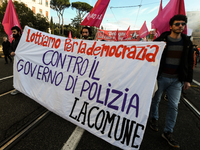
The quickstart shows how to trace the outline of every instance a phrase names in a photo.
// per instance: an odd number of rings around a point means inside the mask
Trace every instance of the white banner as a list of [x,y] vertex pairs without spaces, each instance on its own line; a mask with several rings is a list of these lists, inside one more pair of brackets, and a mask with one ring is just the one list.
[[16,51],[14,66],[14,87],[23,93],[36,101],[53,112],[79,126],[110,143],[123,149],[139,149],[145,130],[147,120],[149,113],[150,105],[160,60],[165,44],[164,42],[116,42],[96,41],[68,39],[64,37],[56,36],[33,29],[26,26]]

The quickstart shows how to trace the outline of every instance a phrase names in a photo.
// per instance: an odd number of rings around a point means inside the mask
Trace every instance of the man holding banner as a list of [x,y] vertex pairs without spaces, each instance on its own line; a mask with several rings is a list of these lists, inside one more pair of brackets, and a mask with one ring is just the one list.
[[167,112],[165,125],[164,132],[162,135],[163,138],[167,140],[170,145],[177,148],[180,148],[179,143],[172,138],[173,129],[175,125],[178,112],[178,104],[180,99],[182,87],[185,90],[189,88],[192,81],[193,75],[193,56],[192,43],[189,38],[189,37],[182,33],[185,28],[187,21],[187,17],[184,15],[175,15],[170,19],[169,23],[170,27],[170,31],[165,32],[160,35],[155,41],[166,41],[166,46],[163,52],[158,73],[157,82],[158,80],[158,89],[155,94],[152,100],[150,118],[150,126],[154,131],[158,131],[158,120],[159,116],[158,111],[159,104],[163,91],[166,91],[168,98],[168,108]]
[[14,87],[21,92],[39,103],[51,111],[108,142],[123,149],[130,150],[139,149],[143,138],[149,113],[153,91],[159,66],[159,63],[165,44],[164,42],[110,42],[106,42],[91,40],[76,40],[50,34],[25,26],[22,36],[15,52],[14,67],[13,66],[14,76]]
[[[12,42],[10,48],[10,54],[11,56],[15,56],[15,51],[17,47],[21,37],[21,29],[17,26],[15,26],[11,28],[14,40]],[[13,90],[15,91],[11,92],[11,95],[15,95],[19,93],[21,93],[17,90]]]

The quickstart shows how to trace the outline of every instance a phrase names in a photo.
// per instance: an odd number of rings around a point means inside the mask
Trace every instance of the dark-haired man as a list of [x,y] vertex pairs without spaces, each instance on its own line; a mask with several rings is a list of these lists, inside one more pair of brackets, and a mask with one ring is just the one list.
[[159,104],[163,91],[166,91],[168,98],[168,106],[165,124],[164,132],[162,135],[163,138],[167,140],[170,145],[177,148],[180,148],[179,143],[172,138],[173,129],[175,125],[178,112],[178,104],[180,99],[182,87],[185,90],[189,88],[192,81],[193,75],[193,54],[192,43],[189,38],[189,37],[182,33],[185,28],[187,21],[187,17],[183,15],[176,15],[171,18],[169,23],[170,27],[170,31],[165,32],[160,35],[155,41],[166,41],[166,46],[164,50],[162,55],[157,79],[158,83],[158,89],[155,94],[152,100],[150,116],[150,126],[154,131],[158,131],[158,120],[159,116],[158,111]]
[[83,39],[86,40],[93,40],[90,38],[91,32],[91,31],[89,27],[86,26],[82,28],[81,33]]
[[[15,56],[15,51],[17,47],[21,37],[21,29],[17,26],[15,26],[11,28],[14,40],[13,38],[13,40],[10,47],[10,54],[11,56]],[[11,95],[15,95],[21,92],[19,92],[19,91],[15,89],[12,93],[11,91]]]
[[14,38],[11,44],[10,51],[10,55],[13,56],[15,55],[15,51],[18,44],[20,40],[21,36],[21,29],[17,26],[15,26],[11,28],[12,34],[13,34],[13,38]]

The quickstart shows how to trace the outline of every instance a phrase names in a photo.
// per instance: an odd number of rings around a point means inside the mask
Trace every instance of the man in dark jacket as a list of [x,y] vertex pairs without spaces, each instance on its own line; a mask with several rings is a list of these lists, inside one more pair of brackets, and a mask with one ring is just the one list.
[[8,64],[8,62],[7,58],[9,58],[9,59],[12,64],[12,58],[10,56],[9,51],[10,47],[10,43],[7,39],[7,37],[3,37],[3,44],[2,42],[3,51],[5,58],[5,64]]
[[[15,51],[17,47],[21,37],[21,29],[17,26],[15,26],[11,28],[14,40],[13,38],[13,40],[10,47],[10,54],[11,56],[15,56]],[[11,92],[11,95],[15,95],[19,93],[21,93],[17,90],[13,90],[15,91]]]
[[13,38],[13,40],[11,44],[10,51],[10,55],[13,56],[15,55],[15,51],[17,47],[21,37],[21,29],[17,26],[15,26],[11,28],[14,40]]
[[193,75],[193,54],[192,43],[189,38],[189,37],[182,33],[185,28],[187,21],[187,17],[183,15],[176,15],[171,18],[169,23],[170,25],[170,31],[162,33],[160,37],[158,37],[155,41],[166,41],[166,46],[164,50],[162,55],[157,79],[158,85],[158,89],[155,94],[152,100],[150,116],[150,126],[154,131],[158,131],[158,120],[159,116],[158,111],[159,104],[163,91],[166,91],[168,98],[168,106],[165,124],[164,132],[162,135],[163,138],[167,140],[170,145],[177,148],[180,148],[179,143],[172,138],[173,129],[175,125],[178,112],[178,104],[180,99],[182,87],[184,91],[189,88],[192,81]]

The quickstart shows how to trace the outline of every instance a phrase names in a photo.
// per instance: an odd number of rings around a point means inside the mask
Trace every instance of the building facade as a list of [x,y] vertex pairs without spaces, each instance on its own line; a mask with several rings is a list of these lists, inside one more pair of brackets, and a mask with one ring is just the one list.
[[50,20],[50,0],[13,0],[13,2],[16,1],[25,3],[25,5],[31,9],[34,13],[39,13],[43,15],[43,16],[48,18],[49,22]]
[[189,11],[187,12],[186,13],[186,14],[188,18],[188,20],[187,27],[193,30],[192,33],[193,44],[195,44],[199,46],[200,48],[200,11]]

